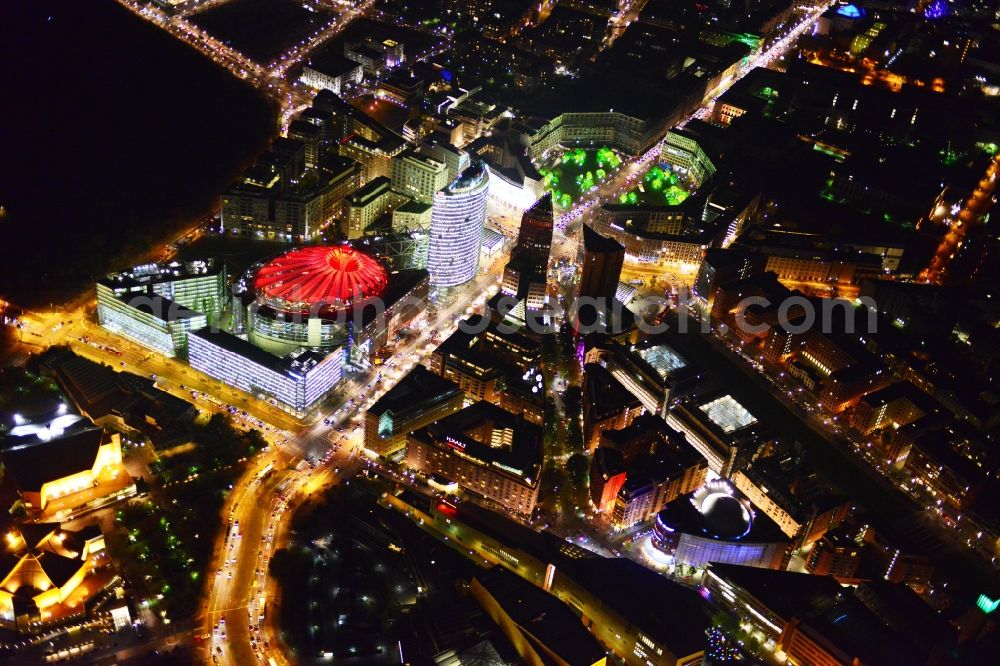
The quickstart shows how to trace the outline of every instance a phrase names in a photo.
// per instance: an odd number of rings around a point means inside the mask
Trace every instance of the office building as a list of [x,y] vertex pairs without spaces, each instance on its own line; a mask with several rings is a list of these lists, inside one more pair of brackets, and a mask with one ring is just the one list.
[[710,311],[714,300],[716,288],[721,285],[744,280],[751,276],[764,272],[764,257],[740,248],[708,248],[700,265],[693,287],[693,295],[707,305]]
[[601,443],[594,456],[606,450],[616,451],[621,456],[626,469],[624,481],[613,498],[604,497],[605,502],[601,509],[610,519],[613,530],[624,530],[652,519],[666,504],[703,486],[709,475],[708,464],[701,455],[690,446],[681,434],[671,428],[659,417],[649,414],[642,414],[629,427],[619,430],[607,430],[601,433]]
[[363,75],[362,64],[334,54],[329,54],[320,58],[309,61],[304,67],[299,80],[306,85],[317,90],[328,90],[337,95],[341,94],[348,87],[361,82]]
[[740,622],[748,623],[766,642],[770,642],[793,663],[821,666],[838,666],[844,664],[902,664],[925,666],[942,663],[942,657],[955,647],[955,630],[911,591],[902,586],[889,583],[867,583],[853,591],[843,587],[832,577],[771,570],[713,562],[705,572],[703,585],[712,598]]
[[797,548],[816,542],[829,530],[838,526],[846,519],[852,508],[851,499],[832,490],[821,478],[815,469],[792,454],[757,455],[745,468],[733,472],[731,480],[735,487],[749,499],[763,513],[773,520],[788,537],[794,539]]
[[409,435],[406,462],[409,467],[428,476],[434,475],[447,480],[522,518],[529,518],[533,513],[538,497],[542,459],[542,435],[539,427],[488,402],[480,401]]
[[323,139],[323,130],[319,125],[300,118],[292,121],[289,125],[287,137],[302,142],[305,152],[305,165],[306,169],[316,168],[319,164],[321,146]]
[[528,155],[522,141],[528,128],[504,119],[492,134],[480,137],[467,146],[470,153],[485,162],[490,170],[491,180],[489,199],[490,213],[516,218],[541,197],[545,194],[544,179]]
[[391,165],[391,185],[392,189],[422,203],[429,203],[433,201],[436,193],[448,185],[455,178],[449,178],[449,169],[443,161],[436,160],[412,149],[394,158]]
[[683,399],[668,412],[666,422],[673,428],[683,433],[688,442],[707,460],[711,470],[727,479],[737,470],[745,467],[747,462],[742,454],[758,450],[760,445],[770,440],[770,436],[755,416],[730,395],[722,391]]
[[196,259],[182,262],[176,261],[165,264],[148,264],[137,266],[127,271],[111,274],[101,281],[115,296],[120,298],[125,294],[150,293],[169,299],[182,306],[204,314],[214,323],[218,321],[229,300],[228,277],[225,264],[217,259]]
[[112,332],[168,357],[185,357],[187,353],[188,336],[190,332],[208,325],[207,316],[189,309],[159,295],[145,293],[127,294],[122,299],[116,298],[105,284],[97,283],[98,303],[98,320],[101,326]]
[[704,379],[703,373],[693,364],[664,342],[654,338],[647,338],[638,343],[625,345],[607,336],[595,336],[585,355],[585,362],[600,364],[633,395],[640,400],[647,411],[662,418],[666,417],[668,405],[682,396],[695,390]]
[[420,153],[447,166],[448,176],[447,182],[451,182],[467,169],[471,165],[469,153],[449,143],[434,141],[430,141],[421,145],[419,149]]
[[554,566],[549,588],[555,596],[571,607],[582,617],[587,618],[591,633],[627,666],[693,666],[704,663],[706,643],[705,632],[711,624],[711,605],[695,591],[680,585],[628,558],[591,558],[568,559]]
[[[393,209],[392,214],[392,230],[398,233],[418,230],[429,233],[432,221],[432,204],[411,200]],[[426,268],[426,264],[422,267]]]
[[319,403],[341,380],[344,360],[344,349],[337,347],[323,352],[315,350],[296,350],[283,359],[229,333],[204,329],[191,333],[189,361],[192,367],[230,386],[271,402],[296,415],[304,415]]
[[824,534],[813,546],[809,552],[806,561],[806,568],[812,574],[824,576],[832,576],[843,584],[851,584],[857,581],[856,575],[862,558],[863,544],[857,540],[856,535],[845,529],[837,529]]
[[617,430],[629,426],[635,418],[642,413],[643,407],[640,401],[633,395],[603,367],[597,364],[586,364],[584,368],[583,405],[584,446],[591,453],[597,448],[602,432],[606,430]]
[[456,384],[431,372],[421,365],[416,365],[414,369],[375,402],[365,414],[365,448],[381,456],[391,456],[405,448],[408,434],[461,409],[463,405],[464,395]]
[[343,219],[341,232],[346,239],[355,240],[364,236],[369,227],[373,225],[383,217],[392,213],[394,209],[407,201],[407,197],[395,191],[389,178],[378,176],[346,197],[343,204]]
[[[250,237],[301,241],[315,238],[340,214],[342,199],[361,184],[363,169],[356,161],[330,154],[318,157],[318,165],[293,178],[281,176],[271,165],[263,164],[261,160],[245,172],[240,180],[221,195],[220,202],[222,228],[224,232]],[[303,165],[308,161],[304,152]]]
[[589,475],[589,487],[591,499],[598,512],[608,515],[612,513],[619,492],[627,481],[627,470],[625,460],[621,452],[612,447],[600,446],[595,451],[591,459]]
[[159,450],[189,441],[190,431],[188,427],[198,416],[198,409],[188,401],[156,387],[153,379],[123,371],[119,372],[113,368],[79,356],[68,350],[48,354],[44,362],[46,371],[52,374],[63,393],[74,405],[80,413],[99,426],[113,428],[136,442],[147,441]]
[[695,135],[682,129],[667,132],[661,153],[661,159],[673,169],[699,185],[715,176],[716,168]]
[[[528,393],[536,385],[541,355],[541,346],[537,340],[521,333],[503,331],[480,315],[475,315],[463,321],[457,330],[434,350],[429,360],[430,370],[456,383],[465,393],[468,400],[484,400],[503,403],[506,383],[510,379],[516,393],[521,385],[526,383]],[[508,397],[508,404],[522,404],[515,398]]]
[[584,228],[584,255],[580,282],[578,288],[578,297],[582,297],[610,299],[614,297],[619,283],[625,255],[624,247],[613,239],[602,236],[585,223]]
[[540,426],[544,426],[545,412],[545,395],[543,378],[541,372],[530,370],[521,375],[517,371],[508,372],[504,380],[499,403],[502,408],[516,415],[520,415],[531,423]]
[[487,167],[481,162],[476,162],[445,188],[436,193],[433,203],[430,245],[428,259],[428,268],[433,286],[441,288],[459,286],[473,279],[478,271],[483,230],[485,223],[490,176]]
[[460,551],[506,569],[566,604],[601,644],[627,666],[692,666],[704,662],[706,641],[705,632],[711,624],[712,606],[700,595],[627,558],[604,558],[547,532],[537,532],[466,501],[455,505],[404,490],[394,494],[386,493],[381,500],[384,504],[409,517],[427,530],[447,539]]
[[210,324],[217,325],[221,322],[223,310],[230,301],[226,269],[223,263],[209,259],[137,266],[127,271],[110,274],[96,284],[98,321],[104,327],[135,342],[169,357],[186,355],[187,336],[189,332]]
[[928,416],[934,416],[942,414],[944,410],[928,395],[909,382],[898,382],[863,396],[855,406],[851,415],[851,425],[864,435],[890,428],[897,430]]
[[511,255],[524,260],[535,272],[545,275],[547,271],[553,235],[553,210],[551,193],[547,193],[522,214],[517,241]]
[[553,228],[553,216],[551,194],[546,194],[522,214],[518,238],[502,277],[501,286],[502,293],[523,302],[527,311],[539,311],[543,309],[548,300],[548,263],[551,245]]
[[361,169],[359,183],[366,184],[379,177],[390,178],[392,160],[405,150],[405,143],[401,137],[389,136],[375,140],[367,139],[361,132],[350,134],[342,139],[338,146],[338,152],[340,156],[357,162]]

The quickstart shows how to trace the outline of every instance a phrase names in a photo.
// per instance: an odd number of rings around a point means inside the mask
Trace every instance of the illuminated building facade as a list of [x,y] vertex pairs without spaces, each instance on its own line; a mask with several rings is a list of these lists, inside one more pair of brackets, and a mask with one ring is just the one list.
[[741,450],[757,450],[758,446],[767,440],[766,434],[759,425],[756,417],[731,396],[723,392],[685,399],[671,408],[667,416],[667,424],[684,435],[686,439],[707,461],[711,470],[722,477],[729,478],[740,466],[741,462],[739,454]]
[[492,403],[480,401],[409,435],[406,462],[410,468],[429,476],[433,474],[443,477],[523,518],[531,517],[537,502],[542,459],[542,440],[540,428]]
[[[467,400],[484,400],[503,403],[502,386],[508,378],[515,383],[530,382],[536,376],[541,353],[538,341],[521,333],[500,331],[497,326],[481,315],[476,315],[463,321],[461,326],[433,352],[429,360],[430,370],[457,384],[466,395]],[[521,400],[510,401],[526,408]],[[513,411],[523,411],[519,408]]]
[[[436,141],[430,141],[421,145],[419,149],[419,153],[439,162],[444,163],[447,167],[448,178],[443,187],[456,178],[468,168],[471,163],[469,153],[449,143],[443,143]],[[426,200],[431,202],[432,196]]]
[[187,335],[190,331],[219,322],[229,297],[226,269],[222,262],[209,259],[137,266],[127,271],[111,274],[96,284],[98,322],[105,328],[169,357],[182,356],[186,353]]
[[[323,155],[320,165],[307,168],[311,161],[307,147],[315,144],[296,140],[293,142],[302,148],[300,163],[297,153],[281,155],[273,153],[266,154],[244,173],[241,179],[220,196],[221,226],[224,232],[256,238],[305,241],[316,237],[340,214],[343,198],[361,184],[363,169],[354,161],[331,154]],[[304,121],[298,121],[307,126],[316,127]]]
[[303,347],[324,350],[350,345],[352,355],[368,355],[380,348],[418,312],[418,306],[425,302],[428,274],[422,270],[400,270],[390,274],[381,261],[349,245],[298,247],[251,268],[238,286],[246,309],[249,341],[260,348],[277,355],[284,355]]
[[883,389],[867,394],[858,401],[851,415],[851,425],[864,435],[888,428],[898,429],[929,415],[943,411],[928,395],[909,382],[899,382],[890,385]]
[[403,152],[406,144],[401,138],[390,136],[373,140],[367,138],[361,133],[352,133],[342,139],[338,147],[339,156],[353,160],[359,164],[361,169],[359,183],[366,184],[379,177],[390,177],[392,160]]
[[547,193],[537,201],[522,215],[516,244],[513,253],[530,263],[533,269],[544,274],[548,265],[553,235],[553,214],[551,193]]
[[[927,666],[949,660],[945,655],[956,647],[956,629],[938,613],[934,612],[908,587],[884,581],[871,581],[854,588],[842,587],[833,577],[764,569],[713,562],[704,573],[703,586],[712,599],[735,619],[761,633],[765,641],[773,644],[775,654],[783,655],[790,664],[816,666],[840,666],[846,664],[901,664]],[[964,661],[955,649],[954,653],[959,663]]]
[[598,363],[610,372],[614,378],[640,401],[648,412],[666,418],[668,404],[693,389],[702,378],[701,372],[693,365],[668,345],[651,338],[627,346],[605,337],[588,350],[585,357],[585,363]]
[[341,233],[349,240],[353,240],[363,237],[368,227],[408,200],[405,196],[393,190],[390,179],[382,176],[378,176],[346,197],[343,203],[343,219]]
[[510,259],[504,270],[501,285],[501,291],[508,296],[524,301],[527,311],[538,311],[543,309],[547,301],[547,272],[554,224],[551,194],[546,194],[522,214],[517,242],[511,253]]
[[184,262],[175,261],[167,264],[148,264],[135,267],[127,271],[112,274],[100,282],[118,298],[128,294],[151,293],[171,300],[182,306],[204,314],[213,322],[218,320],[229,299],[226,267],[223,262],[213,259],[198,259]]
[[785,535],[795,540],[796,548],[815,542],[829,530],[841,524],[847,517],[852,507],[849,498],[834,492],[822,483],[816,471],[787,455],[758,457],[744,469],[736,470],[731,477],[732,484],[750,500],[753,505],[775,522]]
[[855,539],[853,535],[843,530],[836,530],[826,534],[813,545],[806,560],[806,568],[812,574],[824,576],[828,575],[833,577],[843,584],[850,584],[857,581],[855,575],[858,569],[863,548]]
[[14,479],[22,501],[30,514],[48,516],[68,514],[83,507],[95,507],[117,498],[135,494],[135,485],[123,465],[120,437],[117,433],[105,433],[99,429],[88,429],[48,440],[7,448],[0,456],[6,473]]
[[[601,436],[601,444],[594,456],[618,453],[623,460],[626,477],[613,497],[607,498],[607,489],[599,478],[597,485],[605,489],[599,509],[610,518],[612,528],[618,532],[650,520],[670,502],[703,486],[709,475],[708,463],[687,442],[682,434],[672,429],[658,416],[643,414],[625,429],[604,431]],[[592,467],[592,489],[594,476]]]
[[716,172],[715,166],[697,140],[687,132],[683,130],[674,130],[667,133],[662,147],[661,158],[674,169],[699,186],[714,176]]
[[655,517],[652,541],[653,546],[672,558],[675,563],[703,569],[709,562],[727,563],[774,569],[785,569],[791,554],[791,542],[772,521],[763,515],[757,515],[747,499],[738,496],[734,488],[724,480],[718,479],[708,483],[689,495],[682,496],[669,503]]
[[365,414],[365,448],[381,456],[390,456],[405,448],[408,434],[462,409],[464,394],[456,384],[437,375],[418,364],[411,372],[375,402]]
[[[392,230],[398,233],[416,231],[429,232],[432,220],[432,204],[411,200],[394,209],[392,213]],[[426,268],[426,252],[425,261],[422,267]]]
[[109,582],[114,573],[101,573],[111,565],[105,550],[104,536],[99,527],[94,525],[71,531],[53,523],[34,523],[8,529],[0,545],[4,551],[4,568],[0,570],[0,626],[24,633],[35,633],[48,623],[62,621],[84,614],[85,604]]
[[143,294],[126,295],[124,299],[115,298],[104,285],[98,283],[98,320],[101,326],[116,334],[127,338],[147,348],[169,357],[186,357],[189,331],[200,329],[208,325],[207,317],[160,296]]
[[489,172],[484,163],[477,161],[450,184],[435,195],[433,203],[430,246],[428,257],[428,269],[433,287],[453,287],[461,285],[473,279],[478,271],[483,230],[485,223],[490,177]]
[[391,160],[391,183],[392,189],[414,199],[419,202],[428,203],[432,202],[436,193],[448,185],[455,177],[449,178],[449,168],[443,161],[433,159],[423,154],[411,150]]
[[228,385],[256,396],[274,401],[282,408],[297,415],[304,415],[326,396],[341,380],[345,351],[339,346],[323,352],[303,349],[293,352],[283,359],[229,333],[204,329],[191,334],[189,360],[192,367]]
[[363,73],[361,64],[340,56],[332,55],[321,60],[314,62],[310,61],[303,69],[299,80],[306,85],[317,90],[328,90],[339,96],[346,85],[360,83],[363,77]]
[[591,499],[598,511],[604,514],[611,514],[614,508],[615,501],[627,478],[625,462],[620,452],[611,447],[602,446],[597,448],[591,459],[589,488]]
[[563,113],[550,120],[531,137],[530,150],[532,158],[538,162],[546,151],[556,146],[592,145],[596,141],[631,155],[639,155],[650,149],[663,137],[667,130],[667,118],[663,117],[650,120],[644,120],[620,112],[606,111],[605,112]]
[[467,147],[470,153],[484,161],[489,167],[491,180],[489,192],[489,205],[491,214],[498,214],[516,218],[541,197],[545,194],[543,178],[529,157],[525,154],[525,148],[521,142],[524,128],[505,120],[499,128],[490,135],[481,137]]

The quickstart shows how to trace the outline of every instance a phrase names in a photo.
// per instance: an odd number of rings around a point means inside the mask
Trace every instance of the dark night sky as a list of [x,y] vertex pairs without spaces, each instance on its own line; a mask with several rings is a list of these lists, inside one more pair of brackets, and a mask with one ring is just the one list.
[[272,112],[262,98],[197,53],[109,0],[16,0],[0,4],[0,203],[8,209],[7,219],[0,223],[0,293],[24,299],[24,288],[46,276],[50,281],[79,279],[112,266],[102,265],[129,243],[141,246],[152,236],[162,238],[183,219],[211,207],[218,193],[262,147],[273,127]]

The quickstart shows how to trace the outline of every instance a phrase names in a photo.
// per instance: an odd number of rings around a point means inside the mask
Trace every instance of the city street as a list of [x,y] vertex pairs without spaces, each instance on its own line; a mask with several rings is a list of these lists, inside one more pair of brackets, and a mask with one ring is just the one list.
[[[259,456],[235,486],[227,503],[229,526],[217,549],[212,583],[202,612],[204,635],[208,634],[214,662],[224,664],[265,663],[270,658],[281,664],[287,663],[279,638],[278,614],[266,610],[274,606],[276,591],[266,571],[273,550],[287,544],[291,509],[306,496],[352,476],[361,468],[363,459],[363,417],[365,410],[432,349],[433,330],[444,338],[456,328],[458,321],[481,308],[496,283],[505,261],[500,257],[474,281],[451,295],[451,302],[430,321],[419,326],[420,334],[404,345],[396,347],[396,354],[383,364],[353,377],[338,392],[341,398],[335,409],[284,445]],[[348,408],[346,403],[363,395],[364,403]],[[383,378],[381,383],[375,382],[379,373]]]

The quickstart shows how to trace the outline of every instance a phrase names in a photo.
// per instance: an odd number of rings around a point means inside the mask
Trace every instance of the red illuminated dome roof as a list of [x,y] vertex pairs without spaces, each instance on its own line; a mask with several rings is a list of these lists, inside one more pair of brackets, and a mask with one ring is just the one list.
[[343,309],[368,298],[379,296],[386,288],[388,277],[386,270],[377,260],[346,245],[336,246],[311,246],[294,249],[270,261],[260,268],[254,277],[253,284],[257,297],[281,311],[307,312],[314,308],[325,309]]

